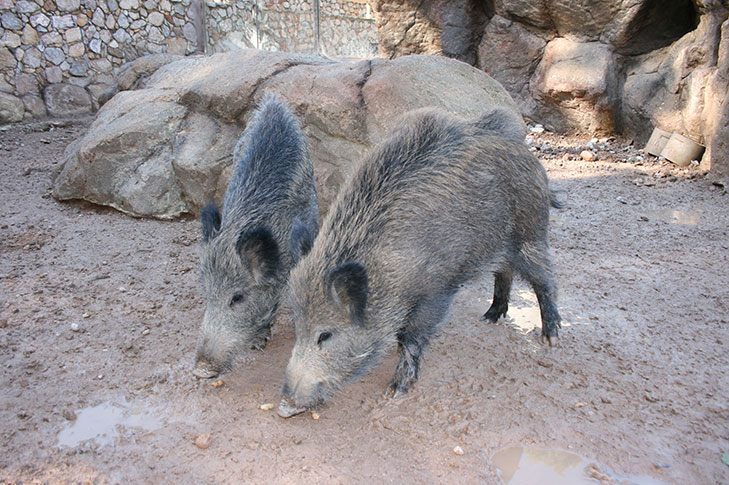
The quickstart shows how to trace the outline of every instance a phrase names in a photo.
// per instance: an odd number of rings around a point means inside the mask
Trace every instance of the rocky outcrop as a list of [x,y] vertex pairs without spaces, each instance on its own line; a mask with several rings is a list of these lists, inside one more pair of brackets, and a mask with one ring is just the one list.
[[[473,23],[477,39],[475,64],[504,85],[516,101],[525,116],[555,131],[587,131],[595,133],[623,133],[644,144],[655,126],[681,133],[707,146],[702,164],[717,164],[717,157],[726,156],[712,148],[714,136],[719,136],[720,109],[729,87],[729,28],[726,21],[729,16],[729,3],[719,0],[572,0],[492,0],[483,2],[478,15],[485,14],[485,21]],[[441,40],[448,28],[444,19],[461,11],[460,2],[420,2],[405,0],[381,0],[374,3],[380,28],[380,53],[390,58],[421,52],[451,56],[469,62],[473,58],[461,50],[456,54],[445,49]]]
[[315,56],[266,52],[250,49],[211,56],[189,57],[164,65],[146,79],[145,88],[119,92],[100,109],[87,134],[67,148],[63,168],[54,181],[53,194],[59,200],[82,199],[98,204],[111,206],[133,215],[169,218],[197,210],[212,199],[221,200],[231,174],[233,148],[245,125],[249,114],[266,92],[276,92],[295,112],[308,139],[313,160],[321,210],[325,211],[353,164],[394,127],[399,117],[408,110],[434,105],[468,118],[474,118],[493,108],[500,107],[517,112],[516,104],[499,84],[481,71],[461,62],[442,57],[408,56],[392,60],[377,59],[354,62],[336,62]]
[[475,65],[478,42],[487,19],[487,9],[480,0],[458,0],[454,1],[444,0],[425,1],[419,0],[395,0],[391,1],[373,1],[378,29],[380,54],[389,58],[407,54],[424,54],[445,55]]

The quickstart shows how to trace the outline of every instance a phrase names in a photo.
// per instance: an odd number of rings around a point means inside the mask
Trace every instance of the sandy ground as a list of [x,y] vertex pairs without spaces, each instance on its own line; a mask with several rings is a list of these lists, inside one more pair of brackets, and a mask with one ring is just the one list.
[[[541,347],[534,329],[539,323],[534,296],[522,282],[515,287],[509,317],[492,326],[477,320],[490,304],[491,276],[461,291],[447,324],[426,354],[419,383],[407,397],[392,401],[381,396],[398,360],[394,351],[370,376],[342,391],[315,419],[308,414],[285,420],[259,406],[277,402],[284,369],[294,339],[289,315],[284,308],[265,352],[246,353],[218,387],[189,373],[203,309],[197,267],[198,222],[192,219],[172,222],[133,219],[117,212],[80,203],[60,204],[49,196],[51,176],[66,144],[85,131],[87,120],[60,126],[44,124],[16,125],[0,132],[0,482],[186,483],[500,483],[495,454],[513,447],[536,449],[544,464],[560,471],[549,450],[565,450],[590,465],[588,475],[605,483],[728,483],[729,468],[721,459],[729,450],[729,277],[729,196],[696,166],[683,170],[651,158],[641,161],[638,152],[623,143],[606,142],[593,163],[575,157],[588,141],[536,134],[533,143],[555,184],[570,193],[566,208],[552,212],[551,240],[555,252],[564,327],[560,349]],[[193,441],[209,432],[209,448],[199,448]]]

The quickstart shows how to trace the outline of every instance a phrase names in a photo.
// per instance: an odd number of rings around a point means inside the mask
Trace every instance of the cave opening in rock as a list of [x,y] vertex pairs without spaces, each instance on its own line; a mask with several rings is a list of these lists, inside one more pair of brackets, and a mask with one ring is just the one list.
[[619,49],[622,54],[633,55],[645,53],[669,45],[697,27],[699,20],[699,13],[694,0],[648,0],[642,7],[629,26],[626,41]]

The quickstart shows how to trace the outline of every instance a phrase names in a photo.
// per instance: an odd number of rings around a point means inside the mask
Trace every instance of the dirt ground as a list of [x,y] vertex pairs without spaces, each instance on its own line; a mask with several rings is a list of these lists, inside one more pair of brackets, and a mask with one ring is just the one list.
[[[538,313],[532,292],[521,282],[515,287],[509,317],[492,326],[478,320],[491,301],[491,276],[460,292],[449,320],[425,356],[419,383],[407,397],[392,401],[381,396],[398,362],[395,351],[369,376],[339,393],[315,420],[309,413],[285,420],[259,406],[278,402],[283,371],[294,340],[288,311],[282,310],[266,351],[243,355],[221,385],[194,379],[190,371],[203,305],[197,267],[198,222],[192,219],[170,222],[134,219],[117,212],[80,203],[57,203],[48,193],[65,145],[83,133],[89,120],[70,123],[17,125],[0,130],[0,482],[185,483],[501,483],[494,455],[512,447],[570,452],[592,464],[590,478],[605,483],[729,483],[729,417],[729,196],[696,166],[683,169],[641,154],[623,141],[600,140],[591,148],[599,160],[588,162],[578,156],[590,140],[545,134],[532,135],[531,145],[546,165],[554,185],[568,190],[566,208],[552,212],[551,240],[556,259],[563,324],[561,347],[549,350],[537,342]],[[211,435],[207,449],[194,444],[205,433]]]

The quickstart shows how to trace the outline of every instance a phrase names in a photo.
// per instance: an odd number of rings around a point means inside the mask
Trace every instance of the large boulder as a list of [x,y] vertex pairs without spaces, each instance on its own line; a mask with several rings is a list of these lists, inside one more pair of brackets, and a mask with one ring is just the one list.
[[250,115],[266,92],[276,92],[292,109],[300,120],[310,146],[319,193],[320,209],[324,212],[354,163],[394,128],[398,119],[404,112],[421,107],[436,106],[468,118],[474,118],[496,107],[518,112],[516,105],[505,90],[489,76],[465,63],[442,57],[408,56],[392,60],[337,62],[314,56],[257,51],[252,49],[208,56],[189,57],[164,65],[147,79],[145,88],[120,92],[103,106],[86,134],[67,148],[64,165],[54,182],[53,193],[58,200],[82,199],[98,204],[112,206],[131,215],[170,218],[186,213],[195,213],[211,200],[221,200],[232,171],[232,151]]

